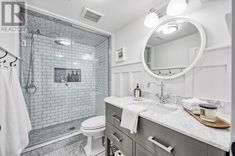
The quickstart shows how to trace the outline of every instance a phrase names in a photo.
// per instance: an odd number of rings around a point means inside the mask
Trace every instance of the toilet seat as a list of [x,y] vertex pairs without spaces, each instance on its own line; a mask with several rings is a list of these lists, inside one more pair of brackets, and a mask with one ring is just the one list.
[[84,121],[83,123],[82,121],[81,128],[81,129],[86,130],[90,130],[103,129],[105,126],[105,117],[103,116],[96,116],[94,117],[93,117]]

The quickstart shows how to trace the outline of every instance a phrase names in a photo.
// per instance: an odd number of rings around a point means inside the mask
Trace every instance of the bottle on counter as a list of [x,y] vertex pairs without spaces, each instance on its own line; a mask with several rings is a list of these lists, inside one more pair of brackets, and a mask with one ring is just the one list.
[[137,84],[135,89],[134,90],[134,99],[137,100],[142,100],[142,95],[141,90],[139,86],[139,84]]

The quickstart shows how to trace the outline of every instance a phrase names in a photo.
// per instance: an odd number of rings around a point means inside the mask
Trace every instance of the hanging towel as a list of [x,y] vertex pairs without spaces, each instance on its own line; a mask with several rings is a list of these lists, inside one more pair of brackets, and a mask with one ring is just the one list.
[[137,132],[138,118],[139,114],[142,112],[146,111],[147,109],[148,108],[144,108],[144,107],[132,104],[128,105],[123,108],[122,114],[122,117],[120,126],[129,130],[130,130],[130,134],[131,132],[132,134]]
[[28,133],[31,129],[31,125],[28,113],[18,78],[16,69],[14,69],[0,68],[0,123],[1,127],[0,136],[0,156],[20,156],[21,153],[23,149],[27,146],[29,142],[28,137]]

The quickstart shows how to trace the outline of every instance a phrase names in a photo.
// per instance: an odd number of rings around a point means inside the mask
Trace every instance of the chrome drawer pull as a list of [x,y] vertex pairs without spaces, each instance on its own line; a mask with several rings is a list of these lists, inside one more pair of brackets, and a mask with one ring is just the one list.
[[173,147],[169,146],[167,147],[160,143],[155,140],[153,136],[150,136],[148,139],[148,140],[159,147],[163,149],[169,153],[171,153],[173,149]]
[[115,115],[111,116],[114,118],[112,119],[118,120],[116,121],[121,122],[121,119]]
[[115,132],[114,134],[113,132],[112,136],[116,141],[121,142],[122,142],[122,139],[117,137]]

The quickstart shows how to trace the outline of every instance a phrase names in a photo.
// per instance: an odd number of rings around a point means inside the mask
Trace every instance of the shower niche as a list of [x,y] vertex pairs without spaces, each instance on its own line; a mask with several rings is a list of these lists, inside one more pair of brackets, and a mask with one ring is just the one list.
[[[62,136],[69,135],[80,130],[81,122],[92,116],[104,114],[104,98],[109,95],[109,42],[110,36],[82,27],[31,10],[28,10],[26,16],[27,20],[26,29],[28,31],[21,32],[20,37],[21,41],[25,40],[27,44],[21,45],[21,57],[22,61],[20,66],[21,74],[20,78],[23,92],[28,109],[33,129],[30,134],[30,146],[36,145]],[[73,131],[69,130],[70,127],[75,127]]]
[[81,69],[76,69],[60,68],[54,68],[54,82],[57,83],[72,82],[81,82]]

